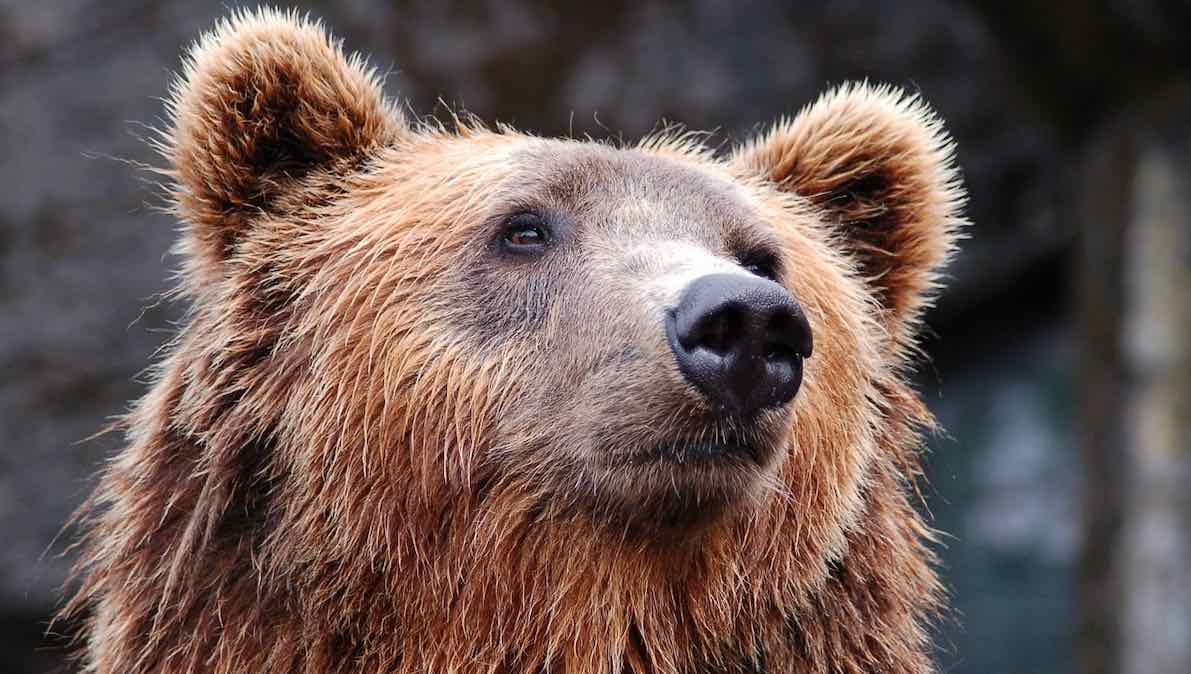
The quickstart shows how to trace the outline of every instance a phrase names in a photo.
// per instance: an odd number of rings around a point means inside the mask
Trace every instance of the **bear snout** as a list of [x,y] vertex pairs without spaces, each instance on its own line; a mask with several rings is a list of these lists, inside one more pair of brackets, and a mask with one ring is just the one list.
[[699,277],[686,287],[677,306],[667,312],[666,323],[667,339],[682,374],[708,401],[717,416],[749,419],[766,409],[780,407],[793,399],[801,385],[803,360],[811,355],[813,348],[811,328],[800,306],[784,287],[767,279],[739,274],[710,274]]

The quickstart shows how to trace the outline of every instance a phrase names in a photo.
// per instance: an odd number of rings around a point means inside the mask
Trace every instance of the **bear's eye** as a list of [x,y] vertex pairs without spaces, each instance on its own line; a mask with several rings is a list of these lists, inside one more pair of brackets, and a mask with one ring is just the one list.
[[511,252],[520,254],[541,252],[549,241],[551,233],[547,224],[542,216],[533,212],[521,212],[512,216],[506,221],[502,240],[505,249]]
[[777,256],[768,251],[755,251],[755,252],[740,256],[738,259],[739,264],[748,272],[762,278],[775,281],[778,276],[778,261]]

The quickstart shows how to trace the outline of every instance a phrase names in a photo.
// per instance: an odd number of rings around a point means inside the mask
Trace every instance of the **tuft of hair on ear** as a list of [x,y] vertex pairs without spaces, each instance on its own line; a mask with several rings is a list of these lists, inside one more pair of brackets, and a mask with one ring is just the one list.
[[952,255],[965,220],[961,212],[967,199],[954,160],[954,146],[938,117],[919,99],[894,87],[852,83],[827,92],[792,119],[780,120],[770,130],[736,150],[731,160],[745,175],[758,175],[782,191],[798,195],[815,205],[853,260],[882,310],[882,323],[898,348],[912,346],[922,313],[936,291],[940,271]]
[[276,210],[280,196],[317,170],[335,173],[398,138],[407,126],[400,112],[385,99],[379,79],[358,55],[348,57],[318,22],[291,11],[264,9],[237,11],[192,45],[167,102],[169,124],[156,146],[168,162],[174,209],[189,227],[182,246],[199,273],[215,273],[256,218]]

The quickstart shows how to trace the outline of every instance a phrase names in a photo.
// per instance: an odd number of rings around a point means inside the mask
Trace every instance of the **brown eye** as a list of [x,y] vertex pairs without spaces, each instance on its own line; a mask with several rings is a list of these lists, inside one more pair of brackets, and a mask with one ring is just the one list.
[[544,249],[550,238],[550,231],[548,226],[541,216],[532,212],[521,212],[509,218],[505,225],[503,237],[503,243],[506,250],[515,253],[538,253]]
[[765,251],[759,251],[746,255],[742,256],[738,259],[739,263],[746,271],[759,277],[774,281],[776,281],[778,274],[778,261],[776,256],[769,252]]

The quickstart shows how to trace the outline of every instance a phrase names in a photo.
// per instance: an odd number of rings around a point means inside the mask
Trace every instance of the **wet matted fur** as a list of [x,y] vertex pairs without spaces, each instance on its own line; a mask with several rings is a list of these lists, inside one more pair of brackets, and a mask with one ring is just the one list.
[[[84,512],[78,590],[64,611],[84,624],[83,667],[91,672],[635,672],[931,672],[927,629],[941,602],[926,525],[914,508],[919,433],[934,422],[906,381],[919,321],[961,225],[962,191],[942,125],[920,101],[888,87],[842,86],[725,157],[703,148],[694,135],[663,134],[630,146],[540,138],[466,121],[451,126],[412,122],[384,98],[376,78],[359,57],[347,57],[318,24],[292,14],[264,10],[235,15],[195,44],[169,101],[170,125],[161,138],[176,213],[183,224],[181,289],[192,309],[155,372],[153,387],[124,421],[128,444],[106,469]],[[747,422],[718,419],[678,371],[660,326],[683,285],[705,273],[746,273],[740,260],[758,248],[774,255],[776,279],[801,303],[815,335],[798,397]],[[533,260],[501,255],[497,234],[510,215],[530,209],[557,223],[557,242]],[[646,461],[648,450],[731,436],[748,443],[754,454],[735,462]]]

